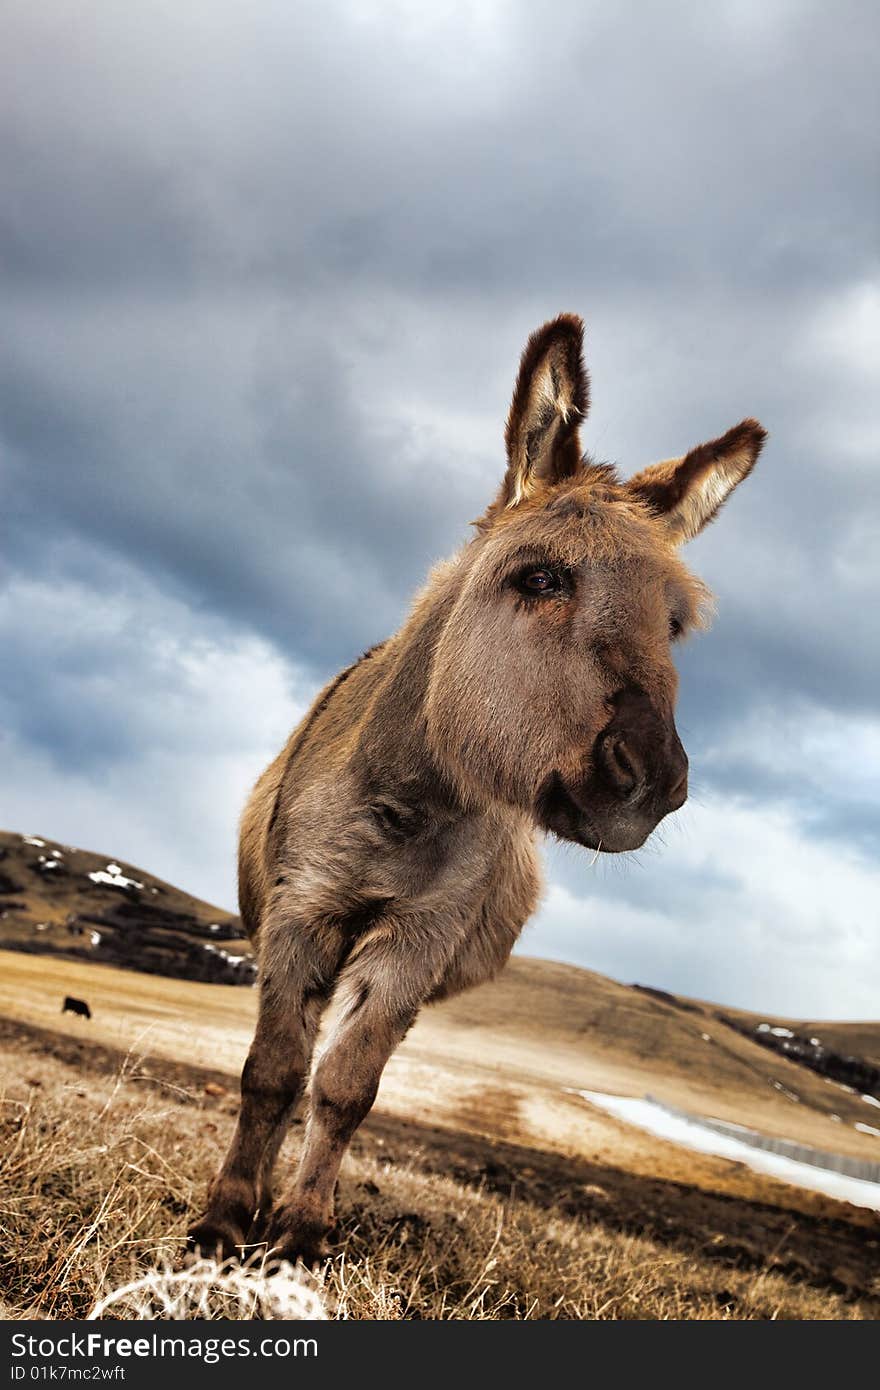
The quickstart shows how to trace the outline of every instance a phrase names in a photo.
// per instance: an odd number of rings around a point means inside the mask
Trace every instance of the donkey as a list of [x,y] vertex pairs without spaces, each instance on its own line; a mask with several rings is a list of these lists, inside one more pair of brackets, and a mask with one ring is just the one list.
[[[373,1104],[384,1066],[424,1005],[487,981],[501,969],[540,896],[536,833],[547,832],[598,852],[635,850],[687,797],[688,762],[673,721],[677,681],[670,646],[704,620],[710,594],[678,558],[678,547],[701,531],[756,463],[766,432],[748,418],[720,438],[621,481],[613,468],[582,456],[578,430],[590,402],[580,317],[565,313],[533,333],[524,350],[506,427],[507,468],[498,493],[455,558],[435,568],[399,632],[332,679],[257,784],[243,813],[238,889],[242,919],[259,955],[260,991],[256,1032],[242,1073],[240,1114],[229,1152],[189,1237],[191,1249],[228,1256],[247,1243],[264,1240],[279,1258],[321,1258],[340,1165],[353,1134]],[[310,1112],[296,1180],[273,1206],[271,1176],[288,1121],[305,1088],[318,1024],[332,994],[334,1023],[312,1076]]]

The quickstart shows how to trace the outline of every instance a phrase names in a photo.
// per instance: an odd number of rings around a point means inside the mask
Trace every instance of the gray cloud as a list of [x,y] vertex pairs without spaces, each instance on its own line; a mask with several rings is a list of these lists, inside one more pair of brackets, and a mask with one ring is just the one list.
[[[832,758],[806,752],[811,729],[836,721],[876,726],[880,513],[875,420],[877,341],[876,18],[870,7],[736,0],[712,8],[554,3],[551,15],[524,4],[432,7],[262,4],[245,11],[200,0],[179,10],[127,9],[99,0],[85,15],[61,5],[12,7],[0,100],[4,168],[0,252],[7,330],[0,354],[0,595],[50,588],[89,616],[60,630],[6,604],[0,706],[16,772],[4,779],[10,825],[33,800],[28,757],[48,799],[72,776],[85,803],[113,765],[147,763],[191,736],[182,656],[191,641],[268,644],[299,693],[395,627],[429,564],[456,546],[493,491],[501,468],[500,433],[520,345],[533,326],[563,306],[586,314],[595,403],[585,442],[629,471],[719,433],[747,413],[760,416],[772,434],[759,470],[689,557],[720,597],[716,630],[683,650],[681,716],[701,796],[792,808],[804,836],[853,844],[877,863],[875,789],[853,791]],[[606,870],[601,893],[691,921],[733,892],[738,873],[721,848],[716,864],[665,872],[651,850],[641,870]],[[112,648],[101,643],[101,594],[131,606]],[[166,628],[175,656],[165,667],[139,658],[140,635]],[[553,859],[554,882],[593,892],[579,860]],[[784,764],[769,756],[795,722],[795,745]],[[142,830],[149,852],[163,855],[160,833]]]

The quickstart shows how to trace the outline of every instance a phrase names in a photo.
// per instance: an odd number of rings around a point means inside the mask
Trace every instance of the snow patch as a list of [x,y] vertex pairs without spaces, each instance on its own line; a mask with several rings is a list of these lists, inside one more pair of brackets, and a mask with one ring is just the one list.
[[90,932],[90,944],[94,947],[99,946],[101,939],[101,935],[99,931],[94,930]]
[[23,835],[21,838],[24,843],[36,847],[45,848],[47,842],[37,837]]
[[792,1039],[795,1035],[792,1030],[782,1027],[769,1025],[771,1024],[764,1022],[757,1026],[757,1031],[761,1033],[768,1033],[776,1037]]
[[91,872],[86,876],[93,882],[121,888],[143,888],[143,883],[123,875],[121,868],[117,863],[108,863],[106,869]]
[[205,951],[219,956],[226,962],[237,966],[244,962],[249,962],[250,958],[242,954],[233,954],[210,943],[207,943],[202,946]]
[[779,1154],[753,1147],[738,1138],[711,1130],[697,1119],[687,1119],[670,1111],[656,1101],[612,1095],[585,1090],[575,1092],[592,1105],[618,1119],[647,1131],[660,1138],[698,1152],[733,1160],[787,1183],[823,1193],[833,1198],[880,1212],[880,1184],[822,1168]]
[[862,1095],[861,1099],[866,1103],[875,1107],[880,1108],[880,1100],[870,1095]]
[[880,1128],[875,1127],[861,1122],[856,1122],[854,1127],[858,1132],[878,1137],[880,1137]]

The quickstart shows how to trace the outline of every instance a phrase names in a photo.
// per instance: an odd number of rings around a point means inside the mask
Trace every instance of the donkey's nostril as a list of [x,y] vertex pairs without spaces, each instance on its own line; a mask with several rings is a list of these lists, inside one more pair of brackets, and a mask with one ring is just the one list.
[[609,734],[601,743],[599,748],[600,760],[606,779],[620,798],[627,798],[636,791],[643,777],[641,764],[637,756],[621,737]]

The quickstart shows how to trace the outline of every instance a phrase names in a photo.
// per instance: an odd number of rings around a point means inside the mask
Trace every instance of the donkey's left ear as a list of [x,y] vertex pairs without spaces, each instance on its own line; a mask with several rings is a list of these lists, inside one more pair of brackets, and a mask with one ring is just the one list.
[[531,335],[523,353],[505,432],[508,466],[495,507],[499,509],[517,504],[541,486],[554,483],[574,474],[582,466],[578,428],[580,421],[587,413],[589,401],[589,381],[582,359],[583,321],[575,314],[561,314]]
[[751,472],[766,438],[766,432],[755,419],[746,419],[717,440],[698,446],[681,458],[668,460],[648,467],[628,481],[626,490],[647,504],[654,513],[665,520],[672,541],[679,545],[693,538],[712,520],[730,493]]

